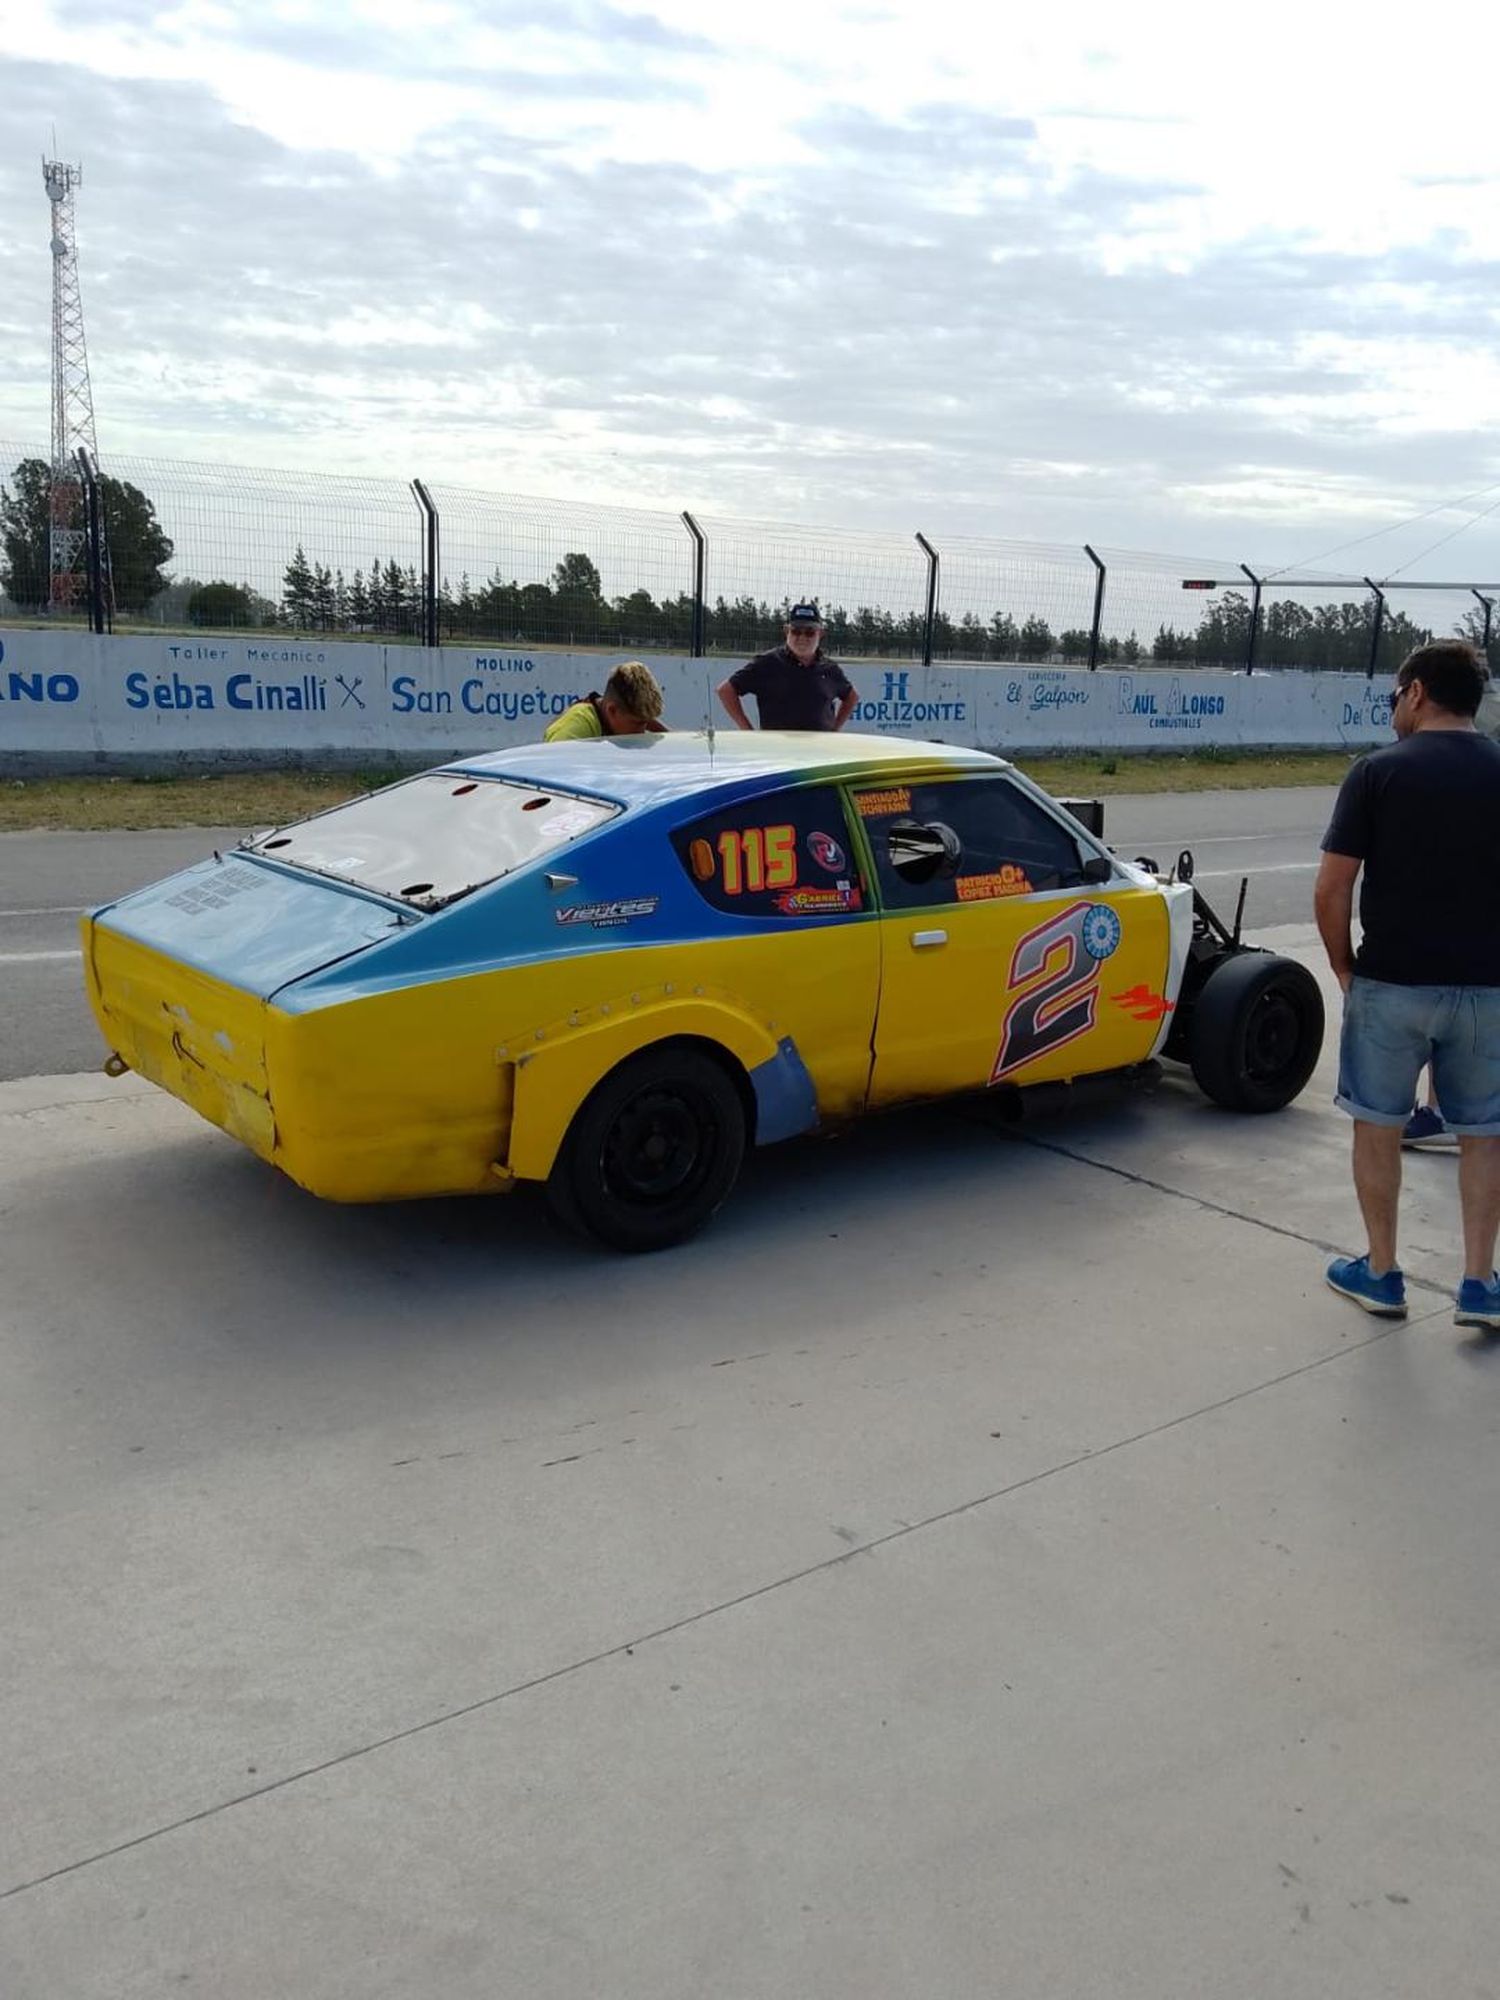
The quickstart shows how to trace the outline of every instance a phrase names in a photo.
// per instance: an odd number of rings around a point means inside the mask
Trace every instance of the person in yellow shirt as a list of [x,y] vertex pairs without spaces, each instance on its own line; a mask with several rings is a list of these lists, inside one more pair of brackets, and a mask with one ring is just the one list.
[[633,660],[617,666],[608,677],[602,694],[592,692],[571,706],[545,729],[544,742],[664,732],[667,727],[661,719],[663,700],[661,687],[646,664]]

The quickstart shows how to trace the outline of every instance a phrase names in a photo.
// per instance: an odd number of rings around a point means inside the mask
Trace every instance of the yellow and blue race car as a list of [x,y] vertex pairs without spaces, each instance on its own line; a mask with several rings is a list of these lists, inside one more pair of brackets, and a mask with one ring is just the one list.
[[1243,946],[1191,888],[1189,857],[1165,880],[1151,864],[1122,861],[1076,816],[1003,760],[977,751],[881,738],[737,732],[638,736],[519,748],[455,762],[266,833],[84,918],[86,978],[113,1069],[147,1076],[317,1195],[350,1203],[544,1185],[557,1212],[608,1245],[638,1251],[677,1242],[705,1224],[733,1187],[746,1150],[914,1100],[1130,1070],[1160,1054],[1185,1060],[1213,1100],[1251,1112],[1280,1108],[1304,1087],[1320,1051],[1324,1012],[1316,983],[1300,964]]

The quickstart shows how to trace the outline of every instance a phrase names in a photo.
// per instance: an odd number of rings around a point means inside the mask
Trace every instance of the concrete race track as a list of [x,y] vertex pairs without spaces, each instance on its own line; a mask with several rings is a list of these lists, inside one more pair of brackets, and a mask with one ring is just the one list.
[[[1451,1156],[1411,1160],[1405,1235],[1412,1318],[1377,1324],[1324,1289],[1322,1263],[1355,1234],[1344,1122],[1330,1104],[1332,1054],[1292,1110],[1260,1121],[1214,1111],[1183,1078],[1080,1092],[1072,1108],[1007,1129],[976,1107],[933,1109],[760,1155],[712,1232],[676,1253],[624,1262],[563,1243],[527,1198],[350,1211],[320,1206],[136,1079],[42,1074],[0,1085],[0,1993],[5,1999],[424,2000],[786,2000],[1042,2000],[1401,2000],[1500,1993],[1496,1522],[1500,1517],[1500,1348],[1451,1326],[1458,1231]],[[1140,845],[1193,839],[1209,872],[1201,801],[1141,801]],[[101,889],[28,854],[29,887],[64,905]],[[1294,854],[1304,904],[1323,800]],[[1316,963],[1305,924],[1282,923],[1273,940]]]

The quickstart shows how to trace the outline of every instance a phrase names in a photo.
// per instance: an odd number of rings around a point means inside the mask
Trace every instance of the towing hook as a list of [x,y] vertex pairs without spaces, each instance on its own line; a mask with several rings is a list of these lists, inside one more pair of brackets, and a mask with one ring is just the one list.
[[117,1052],[110,1052],[103,1065],[103,1070],[106,1075],[112,1078],[118,1078],[128,1073],[130,1066]]
[[1180,853],[1177,860],[1175,873],[1178,880],[1183,883],[1191,883],[1195,872],[1195,863],[1192,851],[1185,848]]

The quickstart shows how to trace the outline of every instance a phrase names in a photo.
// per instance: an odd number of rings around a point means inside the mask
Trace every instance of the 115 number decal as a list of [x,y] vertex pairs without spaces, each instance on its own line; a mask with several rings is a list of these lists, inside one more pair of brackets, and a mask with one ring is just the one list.
[[792,888],[796,886],[798,869],[795,827],[789,823],[763,828],[755,826],[721,832],[714,848],[701,838],[692,841],[691,862],[695,876],[705,881],[721,870],[723,894],[731,897]]

